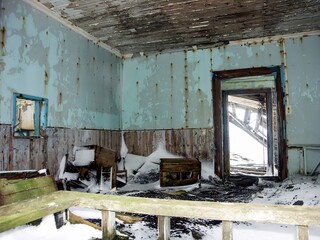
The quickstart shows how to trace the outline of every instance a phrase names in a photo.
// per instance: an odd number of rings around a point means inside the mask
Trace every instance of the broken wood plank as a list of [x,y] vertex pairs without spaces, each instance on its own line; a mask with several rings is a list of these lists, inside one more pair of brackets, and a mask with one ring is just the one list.
[[127,214],[125,214],[117,212],[116,214],[116,218],[122,221],[127,224],[133,224],[137,222],[142,221],[142,219],[143,218],[134,216]]
[[94,228],[98,230],[102,230],[102,227],[99,226],[86,220],[79,216],[69,211],[69,222],[72,224],[84,224]]

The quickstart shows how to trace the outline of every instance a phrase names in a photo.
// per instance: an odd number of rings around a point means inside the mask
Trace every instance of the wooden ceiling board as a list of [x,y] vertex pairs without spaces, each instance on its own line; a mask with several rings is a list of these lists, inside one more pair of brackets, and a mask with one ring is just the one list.
[[211,46],[219,42],[223,44],[231,41],[272,36],[310,31],[320,31],[320,0],[198,0],[89,0],[39,0],[42,4],[52,11],[58,14],[86,32],[112,48],[116,48],[123,54],[145,52],[153,52],[185,48],[189,48],[195,45],[201,47]]

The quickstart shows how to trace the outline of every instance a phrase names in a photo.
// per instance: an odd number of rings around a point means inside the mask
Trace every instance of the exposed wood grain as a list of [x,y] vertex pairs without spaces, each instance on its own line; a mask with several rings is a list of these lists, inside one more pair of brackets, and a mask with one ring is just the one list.
[[199,202],[180,200],[157,199],[121,196],[109,195],[102,195],[87,193],[62,191],[58,191],[38,198],[37,201],[23,201],[13,204],[5,205],[0,207],[1,216],[0,221],[0,233],[9,229],[37,219],[52,213],[66,209],[72,206],[77,206],[115,212],[122,212],[146,214],[150,215],[180,217],[219,220],[226,221],[247,221],[308,226],[316,226],[320,224],[320,207],[293,206],[281,205],[268,205],[258,204],[236,203]]
[[6,205],[0,207],[1,216],[0,221],[0,232],[28,223],[41,218],[48,215],[67,209],[75,204],[74,196],[66,196],[59,194],[52,193],[47,195],[37,198],[37,201],[33,200],[26,200]]
[[60,161],[65,154],[72,156],[72,151],[74,146],[93,145],[97,145],[111,149],[115,151],[120,151],[121,131],[105,130],[87,130],[75,129],[53,128],[47,128],[45,131],[45,136],[42,138],[12,138],[11,125],[6,125],[0,124],[0,151],[0,170],[21,170],[34,169],[38,170],[44,168],[48,169],[51,174],[54,175],[58,169]]
[[302,32],[319,30],[320,12],[320,2],[312,0],[272,0],[268,1],[262,0],[250,1],[234,0],[236,1],[177,0],[173,1],[157,0],[119,1],[110,0],[104,1],[82,1],[72,2],[66,7],[63,2],[51,0],[39,0],[45,5],[61,16],[102,42],[111,46],[111,50],[116,47],[122,54],[130,53],[151,52],[173,49],[181,49],[192,46],[207,47],[221,41],[230,41]]
[[115,219],[115,212],[103,210],[102,213],[102,239],[105,240],[113,240],[116,234],[116,230],[115,225],[116,224]]
[[150,154],[154,151],[157,146],[159,142],[163,142],[166,150],[172,153],[180,156],[189,157],[196,157],[204,161],[213,159],[213,143],[214,139],[213,132],[214,132],[212,128],[207,129],[184,129],[152,130],[130,131],[125,131],[124,135],[124,139],[126,144],[128,148],[128,152],[132,154],[142,155],[145,156]]
[[170,238],[170,217],[162,216],[158,216],[158,235],[159,233],[158,239],[161,240],[169,240]]
[[298,238],[296,239],[301,240],[309,240],[309,237],[308,226],[302,225],[298,225],[297,228],[298,234]]
[[0,205],[4,205],[23,200],[33,198],[57,191],[55,183],[51,176],[46,176],[44,177],[32,178],[28,179],[8,180],[4,179],[0,179]]
[[232,228],[233,223],[229,221],[223,221],[222,224],[222,236],[223,240],[232,240],[233,238],[233,226]]

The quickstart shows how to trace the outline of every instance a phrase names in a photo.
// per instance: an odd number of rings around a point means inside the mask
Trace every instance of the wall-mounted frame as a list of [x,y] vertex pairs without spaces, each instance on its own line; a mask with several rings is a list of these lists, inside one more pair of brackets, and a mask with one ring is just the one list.
[[39,137],[43,136],[43,131],[47,126],[48,104],[48,99],[24,94],[17,93],[13,93],[13,121],[12,119],[13,127],[13,137]]

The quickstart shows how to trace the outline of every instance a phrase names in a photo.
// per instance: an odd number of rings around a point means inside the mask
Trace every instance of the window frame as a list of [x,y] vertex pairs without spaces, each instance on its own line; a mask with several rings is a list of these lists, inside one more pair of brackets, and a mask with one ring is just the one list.
[[[13,111],[12,124],[13,128],[12,131],[13,137],[24,138],[35,138],[42,137],[43,135],[43,130],[48,127],[47,126],[48,106],[48,99],[45,98],[18,93],[13,93]],[[35,105],[34,110],[34,129],[33,131],[29,130],[17,131],[16,132],[15,127],[17,124],[17,99],[22,99],[26,100],[33,101]],[[31,132],[34,132],[33,135],[30,135]]]

